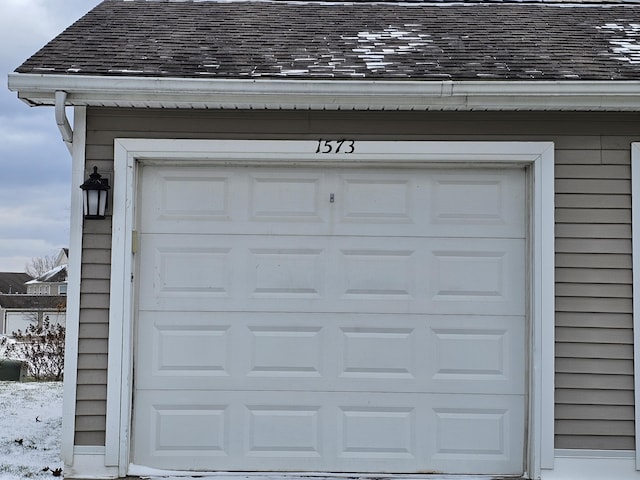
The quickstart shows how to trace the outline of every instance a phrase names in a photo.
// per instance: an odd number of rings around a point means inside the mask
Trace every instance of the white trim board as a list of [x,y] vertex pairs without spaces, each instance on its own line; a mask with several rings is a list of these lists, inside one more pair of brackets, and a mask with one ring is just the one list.
[[318,153],[319,141],[190,140],[116,139],[114,147],[113,223],[109,348],[109,368],[107,398],[107,427],[105,457],[108,465],[118,465],[119,475],[126,475],[129,467],[131,394],[133,306],[134,294],[131,279],[135,273],[131,245],[135,225],[136,175],[137,163],[200,163],[225,165],[242,164],[330,166],[376,165],[389,167],[400,166],[437,166],[476,165],[498,166],[521,165],[530,168],[531,186],[530,198],[531,252],[530,292],[531,318],[530,345],[529,426],[527,474],[534,478],[539,477],[541,468],[553,468],[553,456],[554,278],[554,169],[553,146],[552,142],[456,142],[358,141],[350,148],[337,153]]
[[119,478],[117,468],[104,466],[104,447],[94,446],[76,446],[74,449],[74,462],[73,466],[69,466],[65,465],[64,474],[64,479],[74,479],[89,480],[94,479],[98,480]]
[[[65,373],[64,377],[61,450],[61,457],[66,466],[73,466],[74,456],[75,418],[76,406],[79,327],[80,292],[82,251],[83,208],[82,201],[82,191],[78,188],[72,188],[71,197],[71,207],[69,257],[65,349]],[[76,107],[74,111],[74,140],[72,146],[72,171],[71,186],[78,186],[85,182],[85,170],[84,166],[86,135],[86,107]]]
[[636,459],[633,451],[572,450],[555,450],[555,466],[553,470],[541,470],[541,480],[609,480],[640,480],[640,473],[635,469]]

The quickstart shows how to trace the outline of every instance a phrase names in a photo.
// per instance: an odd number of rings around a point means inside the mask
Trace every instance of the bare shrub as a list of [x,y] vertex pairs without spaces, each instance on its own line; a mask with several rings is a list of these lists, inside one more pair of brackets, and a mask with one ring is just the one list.
[[46,256],[32,258],[26,265],[25,263],[24,271],[32,277],[36,278],[53,269],[55,266],[56,256],[48,256],[44,255]]
[[40,326],[34,323],[28,326],[24,332],[20,330],[12,333],[15,343],[9,342],[6,337],[0,340],[0,344],[5,348],[4,356],[27,361],[29,370],[29,376],[37,381],[50,380],[59,381],[63,379],[64,363],[65,335],[65,327],[59,324],[51,323],[47,316]]

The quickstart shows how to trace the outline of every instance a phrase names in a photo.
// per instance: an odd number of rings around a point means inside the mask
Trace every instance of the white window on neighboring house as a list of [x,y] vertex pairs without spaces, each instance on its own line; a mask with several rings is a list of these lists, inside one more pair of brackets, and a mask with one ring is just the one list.
[[61,295],[66,295],[67,293],[67,284],[62,284],[58,286],[60,287],[59,288],[58,293]]
[[48,285],[39,285],[37,288],[37,294],[42,295],[48,295],[50,292],[50,286]]

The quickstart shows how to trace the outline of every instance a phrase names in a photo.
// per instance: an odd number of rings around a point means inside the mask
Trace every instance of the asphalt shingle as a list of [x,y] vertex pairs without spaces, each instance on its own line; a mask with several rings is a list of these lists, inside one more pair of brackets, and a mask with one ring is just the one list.
[[33,295],[21,294],[0,294],[0,308],[9,309],[39,309],[62,310],[66,307],[66,296]]
[[26,293],[27,289],[25,282],[32,280],[31,276],[25,273],[5,272],[0,272],[0,294],[4,293],[7,294],[21,294]]
[[259,78],[481,80],[640,80],[640,4],[564,4],[507,2],[450,3],[446,2],[342,2],[105,0],[16,69],[17,73],[194,78]]

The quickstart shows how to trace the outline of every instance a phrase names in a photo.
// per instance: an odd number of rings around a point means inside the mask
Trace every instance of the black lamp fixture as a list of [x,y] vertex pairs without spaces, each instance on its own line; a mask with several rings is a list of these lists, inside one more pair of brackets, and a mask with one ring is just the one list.
[[90,176],[80,187],[83,191],[83,207],[85,219],[104,219],[108,198],[108,191],[110,188],[108,184],[108,179],[102,179],[102,177],[97,171],[97,167],[93,166],[93,172]]

